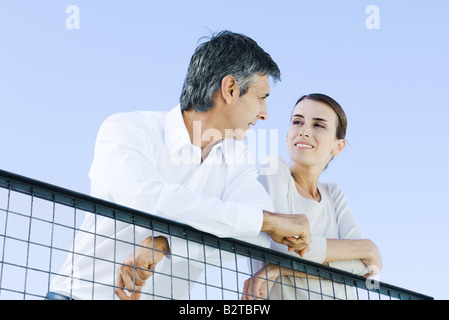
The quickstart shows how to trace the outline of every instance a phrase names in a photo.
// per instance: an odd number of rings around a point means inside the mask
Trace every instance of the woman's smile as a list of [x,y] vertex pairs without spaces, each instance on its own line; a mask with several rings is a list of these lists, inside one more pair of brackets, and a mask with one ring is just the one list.
[[302,150],[309,150],[314,148],[314,146],[310,144],[305,142],[299,141],[300,142],[295,142],[294,144],[295,148]]

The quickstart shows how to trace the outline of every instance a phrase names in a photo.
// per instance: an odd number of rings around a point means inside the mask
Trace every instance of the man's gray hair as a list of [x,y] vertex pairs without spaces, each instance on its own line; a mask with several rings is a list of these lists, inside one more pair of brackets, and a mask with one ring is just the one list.
[[193,55],[190,62],[180,98],[181,110],[187,110],[193,107],[196,112],[203,112],[212,109],[213,105],[213,96],[215,92],[221,88],[221,83],[223,78],[229,75],[235,77],[242,97],[247,91],[253,78],[256,74],[272,76],[276,80],[280,81],[280,70],[269,54],[259,47],[255,41],[244,35],[227,31],[222,31],[212,36],[210,40],[198,46]]

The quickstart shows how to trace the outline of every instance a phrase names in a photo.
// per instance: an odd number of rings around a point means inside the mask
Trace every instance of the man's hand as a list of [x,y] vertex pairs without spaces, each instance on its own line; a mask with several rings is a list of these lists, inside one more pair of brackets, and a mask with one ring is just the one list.
[[[169,247],[167,239],[161,236],[156,238],[150,237],[146,238],[141,244],[141,246],[136,247],[135,252],[131,253],[117,271],[115,294],[122,300],[139,300],[141,295],[140,291],[144,287],[146,281],[153,273],[153,271],[157,263],[161,261],[165,253],[169,252]],[[124,290],[125,288],[131,294],[128,296]]]
[[[312,236],[311,234],[308,220],[306,216],[302,214],[281,214],[264,211],[264,217],[262,229],[261,231],[266,232],[274,241],[282,244],[286,244],[290,248],[302,256],[309,250],[309,245],[312,240]],[[291,240],[295,238],[295,242]],[[291,241],[288,241],[289,237]]]
[[309,248],[308,244],[306,247],[305,241],[302,239],[298,237],[287,237],[283,239],[282,243],[288,247],[288,251],[294,252],[303,257],[305,253],[309,252]]

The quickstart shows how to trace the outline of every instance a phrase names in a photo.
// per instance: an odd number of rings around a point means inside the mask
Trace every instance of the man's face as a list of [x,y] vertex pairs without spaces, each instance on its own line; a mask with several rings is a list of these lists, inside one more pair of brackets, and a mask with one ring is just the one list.
[[[269,76],[267,75],[255,75],[251,82],[245,95],[241,96],[239,91],[238,96],[233,104],[229,105],[223,115],[223,120],[227,130],[232,129],[234,138],[238,140],[243,140],[251,125],[255,125],[258,120],[266,120],[267,116],[266,99],[270,93]],[[230,138],[229,135],[225,138]]]

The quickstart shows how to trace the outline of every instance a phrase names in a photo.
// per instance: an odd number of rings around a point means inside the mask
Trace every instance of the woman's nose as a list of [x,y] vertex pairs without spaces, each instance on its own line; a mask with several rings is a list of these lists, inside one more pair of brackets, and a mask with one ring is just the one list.
[[310,135],[308,129],[307,130],[306,126],[302,126],[299,130],[299,135],[302,136],[310,137]]

